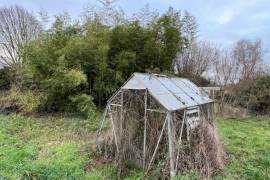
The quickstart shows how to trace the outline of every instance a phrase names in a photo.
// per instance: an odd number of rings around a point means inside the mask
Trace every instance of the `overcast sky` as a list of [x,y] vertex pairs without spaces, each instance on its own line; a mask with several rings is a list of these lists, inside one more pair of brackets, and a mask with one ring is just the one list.
[[[148,3],[150,7],[157,10],[162,13],[170,6],[180,10],[186,10],[196,17],[199,27],[199,37],[205,40],[209,40],[228,47],[233,43],[239,39],[245,38],[254,39],[260,38],[263,42],[263,46],[266,51],[270,51],[270,0],[118,0],[117,3],[126,13],[131,14],[141,9],[144,5]],[[80,14],[85,6],[90,2],[96,1],[94,0],[0,0],[0,6],[14,5],[15,4],[20,5],[28,9],[28,10],[36,12],[44,9],[51,15],[60,13],[64,11],[70,13],[72,17],[77,18]],[[267,53],[264,58],[264,61],[270,64],[270,53]]]

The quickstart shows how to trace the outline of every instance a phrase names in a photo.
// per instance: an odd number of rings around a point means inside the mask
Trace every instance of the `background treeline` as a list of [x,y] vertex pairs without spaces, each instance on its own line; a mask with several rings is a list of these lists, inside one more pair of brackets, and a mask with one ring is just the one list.
[[[7,12],[12,14],[9,23],[11,28],[17,28],[11,22],[15,20],[19,22],[20,18],[18,14],[25,14],[25,17],[30,25],[34,25],[35,36],[29,39],[24,38],[24,33],[19,38],[14,35],[12,42],[6,44],[13,44],[17,41],[17,37],[21,41],[16,48],[11,45],[7,51],[11,50],[16,52],[15,60],[10,60],[14,57],[3,57],[1,62],[6,67],[1,72],[7,76],[2,76],[1,86],[12,85],[11,95],[14,94],[11,98],[17,99],[20,95],[24,96],[23,91],[33,95],[24,100],[29,103],[40,102],[35,104],[37,105],[36,109],[40,111],[50,112],[65,111],[77,111],[82,112],[86,115],[93,111],[95,104],[101,106],[105,104],[107,99],[112,95],[133,72],[148,72],[153,71],[158,72],[173,71],[173,61],[177,54],[181,52],[184,40],[181,35],[182,21],[190,15],[188,14],[183,15],[171,8],[164,14],[151,17],[145,25],[137,18],[129,20],[125,19],[120,20],[111,24],[106,22],[102,14],[109,11],[118,13],[118,9],[111,9],[112,4],[107,4],[94,12],[94,16],[86,15],[90,12],[85,13],[84,19],[79,22],[72,22],[69,14],[64,14],[56,16],[52,26],[46,30],[42,29],[42,23],[38,21],[36,17],[22,8],[17,6],[4,8],[0,9],[4,17]],[[108,14],[114,19],[117,15]],[[6,82],[9,73],[10,82]],[[6,34],[13,34],[11,31]],[[33,33],[31,28],[29,32]]]
[[[106,1],[101,1],[86,7],[83,12],[80,20],[75,21],[66,13],[55,16],[50,27],[48,23],[48,17],[46,12],[42,12],[37,16],[18,6],[4,7],[0,9],[1,52],[0,61],[4,68],[0,70],[0,89],[10,89],[7,96],[3,96],[0,101],[4,104],[9,101],[8,108],[15,109],[29,113],[34,111],[45,112],[78,112],[87,117],[94,117],[97,106],[104,106],[106,101],[128,78],[134,72],[149,72],[171,74],[189,78],[201,86],[218,85],[224,89],[235,89],[245,82],[252,82],[262,77],[264,81],[269,82],[269,76],[262,65],[262,49],[260,41],[240,40],[230,49],[224,49],[212,43],[198,40],[198,28],[195,18],[187,12],[178,11],[170,7],[164,14],[159,14],[147,5],[139,12],[130,17],[112,2]],[[263,94],[258,95],[258,90],[251,91],[251,88],[243,89],[239,87],[237,93],[244,93],[245,97],[238,101],[238,105],[245,106],[254,95],[257,102],[253,109],[260,109],[264,105],[263,112],[269,110],[270,106],[265,100],[269,97],[269,86],[265,87],[265,83],[258,80],[257,87],[263,89],[268,88]],[[220,99],[224,101],[230,99],[236,99],[237,96],[232,97],[233,93],[222,92]]]

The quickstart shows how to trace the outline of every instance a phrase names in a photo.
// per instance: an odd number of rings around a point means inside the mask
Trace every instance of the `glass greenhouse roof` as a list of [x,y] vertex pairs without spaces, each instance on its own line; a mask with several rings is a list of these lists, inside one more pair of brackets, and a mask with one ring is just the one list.
[[213,102],[206,93],[201,88],[197,86],[189,80],[184,78],[172,77],[161,75],[154,74],[138,73],[134,73],[130,79],[125,83],[122,89],[147,89],[150,94],[162,105],[169,111],[173,111],[183,109],[190,107],[208,103]]

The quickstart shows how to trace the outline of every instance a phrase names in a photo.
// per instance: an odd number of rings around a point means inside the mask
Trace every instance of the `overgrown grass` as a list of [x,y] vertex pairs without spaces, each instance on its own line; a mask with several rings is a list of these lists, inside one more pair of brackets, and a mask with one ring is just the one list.
[[[117,169],[113,164],[94,166],[92,170],[86,172],[84,169],[85,165],[91,161],[92,156],[90,148],[94,143],[95,139],[94,130],[96,130],[98,123],[91,123],[87,120],[76,118],[55,117],[33,118],[27,118],[15,115],[9,116],[0,116],[0,179],[98,179],[117,179]],[[219,129],[230,157],[230,161],[226,168],[224,175],[216,178],[219,179],[270,179],[270,119],[252,118],[254,119],[219,119],[217,122]],[[125,179],[142,179],[143,175],[142,171],[134,169],[128,175]],[[198,179],[199,175],[195,172],[181,175],[177,179]]]
[[45,179],[61,179],[66,178],[75,179],[83,177],[86,175],[83,169],[84,165],[89,161],[89,152],[85,149],[93,143],[92,132],[84,127],[89,123],[82,119],[52,118],[42,118],[34,119],[17,116],[0,116],[0,176],[12,179],[30,178]]
[[[84,166],[90,162],[93,155],[90,147],[94,145],[95,141],[95,132],[98,127],[98,121],[90,122],[87,120],[79,118],[68,118],[60,116],[55,117],[33,118],[27,118],[15,115],[9,116],[0,115],[0,179],[92,179],[117,179],[117,169],[113,164],[95,166],[91,171],[85,171]],[[131,170],[126,179],[140,179],[142,175],[141,171]]]
[[252,118],[248,119],[218,119],[218,125],[225,144],[226,149],[229,154],[230,161],[225,171],[225,178],[230,179],[270,179],[270,118]]

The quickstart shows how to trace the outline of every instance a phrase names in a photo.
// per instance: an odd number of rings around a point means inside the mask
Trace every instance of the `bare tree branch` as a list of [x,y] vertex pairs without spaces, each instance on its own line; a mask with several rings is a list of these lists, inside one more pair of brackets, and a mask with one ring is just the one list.
[[237,62],[240,67],[240,72],[241,76],[240,79],[250,79],[255,77],[259,69],[259,66],[262,61],[262,53],[263,53],[262,49],[261,40],[257,40],[253,42],[249,40],[239,40],[235,45],[234,49],[233,50],[233,56]]
[[185,48],[181,54],[179,54],[176,60],[176,69],[177,73],[181,75],[196,76],[198,77],[203,75],[204,73],[208,71],[210,67],[212,62],[214,62],[218,55],[218,53],[217,49],[215,45],[210,43],[201,41],[202,42],[196,42],[194,41]]
[[90,22],[98,19],[99,20],[104,24],[110,26],[114,26],[122,23],[126,21],[125,14],[123,10],[120,7],[116,6],[116,1],[118,0],[96,0],[96,3],[90,3],[84,8],[84,12],[82,14],[83,20],[87,22],[90,21]]
[[0,64],[4,66],[10,66],[17,65],[22,63],[21,52],[23,45],[38,36],[42,29],[40,24],[32,14],[26,10],[21,7],[17,6],[12,6],[8,7],[4,7],[0,8],[0,54]]

